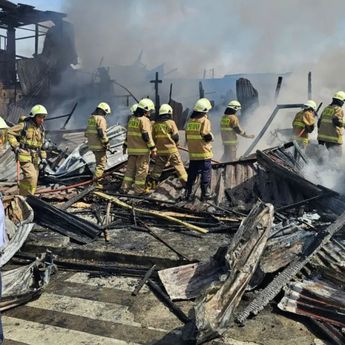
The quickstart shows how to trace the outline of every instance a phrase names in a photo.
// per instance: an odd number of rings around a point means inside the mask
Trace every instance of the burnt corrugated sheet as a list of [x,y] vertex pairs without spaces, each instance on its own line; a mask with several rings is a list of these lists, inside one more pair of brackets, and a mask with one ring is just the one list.
[[33,209],[35,213],[35,222],[43,226],[63,234],[71,238],[80,243],[85,244],[91,242],[99,235],[102,230],[99,226],[86,220],[52,206],[45,202],[33,196],[28,196],[27,201]]
[[326,280],[318,278],[314,278],[313,280],[304,280],[301,282],[297,282],[289,283],[285,291],[285,295],[278,305],[281,310],[297,314],[311,317],[315,319],[328,322],[336,326],[345,327],[345,291],[338,286]]

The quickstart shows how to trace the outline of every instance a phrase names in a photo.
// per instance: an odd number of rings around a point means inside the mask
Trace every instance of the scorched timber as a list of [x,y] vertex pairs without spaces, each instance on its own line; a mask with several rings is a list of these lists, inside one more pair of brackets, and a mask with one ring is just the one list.
[[228,266],[228,276],[225,281],[210,286],[196,304],[195,308],[196,324],[197,331],[196,337],[199,344],[222,335],[227,330],[232,319],[233,313],[240,302],[243,294],[258,265],[262,253],[265,247],[273,222],[273,205],[258,202],[253,208],[236,233],[225,255]]

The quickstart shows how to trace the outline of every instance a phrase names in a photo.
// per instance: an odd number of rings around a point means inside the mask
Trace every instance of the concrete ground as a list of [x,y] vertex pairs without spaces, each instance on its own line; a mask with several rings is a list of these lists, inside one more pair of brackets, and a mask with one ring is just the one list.
[[[137,283],[138,279],[118,276],[96,277],[82,272],[73,273],[60,271],[53,278],[47,289],[38,299],[3,313],[4,332],[6,338],[5,345],[112,345],[139,344],[162,345],[166,344],[181,345],[180,329],[183,325],[145,286],[136,297],[130,295]],[[294,344],[305,345],[316,344],[317,339],[304,325],[281,315],[274,314],[267,310],[248,322],[245,327],[232,327],[222,339],[214,341],[208,344],[221,345],[290,345]],[[179,302],[178,304],[187,314],[194,302]]]

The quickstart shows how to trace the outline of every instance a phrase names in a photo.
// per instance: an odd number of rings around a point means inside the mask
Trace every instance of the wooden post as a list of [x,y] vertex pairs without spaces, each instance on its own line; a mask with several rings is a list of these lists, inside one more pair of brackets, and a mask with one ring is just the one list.
[[158,85],[160,84],[158,83],[162,83],[162,80],[159,80],[158,73],[159,72],[156,72],[155,77],[155,79],[149,82],[154,84],[155,92],[155,113],[157,117],[158,115],[160,105],[159,92],[158,94],[159,89]]

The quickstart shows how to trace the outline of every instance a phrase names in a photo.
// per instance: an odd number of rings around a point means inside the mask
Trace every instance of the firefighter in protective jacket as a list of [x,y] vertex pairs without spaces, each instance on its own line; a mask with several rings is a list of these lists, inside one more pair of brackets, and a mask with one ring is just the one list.
[[214,139],[213,135],[211,132],[211,124],[207,116],[208,112],[212,107],[210,101],[204,97],[198,100],[193,108],[193,112],[185,128],[186,140],[188,145],[189,157],[190,161],[189,165],[188,178],[186,188],[186,200],[190,202],[193,185],[198,175],[201,174],[201,197],[202,201],[209,200],[212,196],[210,192],[212,168],[211,163],[211,159],[213,155],[211,143]]
[[155,160],[155,164],[151,176],[151,187],[155,189],[164,168],[169,164],[174,167],[183,186],[185,186],[187,181],[187,173],[184,167],[177,145],[179,141],[179,136],[178,129],[175,122],[172,118],[173,108],[168,104],[163,104],[159,110],[159,117],[153,126],[153,137],[157,150],[157,156]]
[[0,119],[0,152],[1,152],[5,149],[7,140],[7,131],[9,127],[5,121],[1,116]]
[[157,149],[156,148],[152,138],[152,126],[149,118],[151,112],[155,110],[154,103],[149,98],[145,98],[140,100],[134,113],[130,118],[128,122],[127,135],[126,142],[124,143],[123,152],[128,152],[128,159],[126,172],[122,183],[121,190],[123,193],[127,193],[134,183],[134,190],[135,194],[141,194],[145,193],[146,185],[146,180],[148,173],[150,156],[156,156]]
[[109,105],[104,102],[100,102],[97,107],[93,113],[89,118],[87,124],[87,128],[85,132],[85,136],[87,137],[89,149],[94,153],[96,161],[96,165],[94,174],[94,178],[97,179],[96,183],[96,187],[102,189],[102,184],[98,181],[103,175],[106,168],[107,162],[107,157],[106,153],[109,142],[107,134],[107,123],[105,117],[111,113],[111,109]]
[[47,164],[46,158],[47,158],[46,152],[42,148],[45,141],[45,130],[43,126],[44,121],[48,113],[44,106],[37,104],[31,110],[30,117],[27,117],[23,122],[16,125],[8,130],[7,137],[8,141],[16,155],[16,158],[20,165],[23,174],[23,178],[20,182],[19,187],[20,194],[24,196],[33,195],[36,190],[39,172],[39,162],[43,165]]
[[220,127],[221,131],[221,135],[224,149],[224,153],[221,161],[225,162],[234,161],[237,159],[238,135],[242,136],[242,137],[251,139],[254,138],[254,135],[247,135],[246,133],[240,126],[238,115],[238,113],[241,109],[241,104],[236,100],[232,100],[234,101],[230,101],[221,119]]
[[309,142],[309,135],[314,129],[316,120],[315,119],[317,105],[313,100],[309,100],[303,104],[303,109],[296,114],[294,119],[292,123],[294,138],[302,147],[306,147]]
[[341,156],[342,152],[343,137],[344,127],[344,113],[342,107],[344,103],[345,99],[345,91],[337,91],[333,97],[332,103],[325,108],[322,113],[318,122],[318,141],[320,145],[325,145],[327,148],[332,150],[336,156]]

